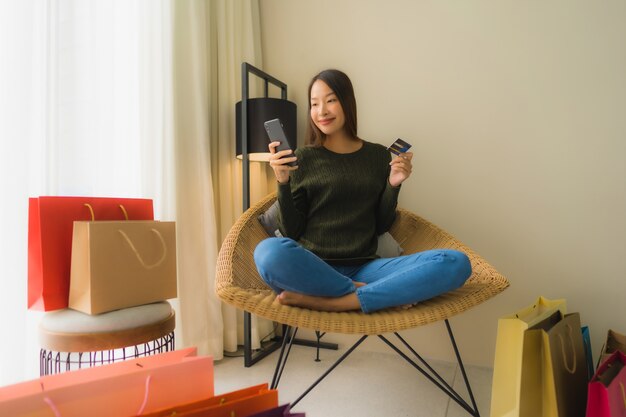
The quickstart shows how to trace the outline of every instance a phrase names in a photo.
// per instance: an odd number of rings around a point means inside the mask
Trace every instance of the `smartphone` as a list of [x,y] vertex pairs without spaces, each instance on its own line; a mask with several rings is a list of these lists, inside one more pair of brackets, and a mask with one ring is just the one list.
[[[284,131],[282,122],[278,119],[267,120],[264,124],[270,142],[277,141],[281,143],[276,147],[276,151],[291,150],[287,139]],[[292,166],[296,166],[297,164],[295,161],[287,163],[287,165]],[[290,157],[294,155],[288,156]]]
[[399,155],[406,152],[410,149],[412,145],[403,140],[399,138],[398,138],[387,149],[388,150],[396,155]]

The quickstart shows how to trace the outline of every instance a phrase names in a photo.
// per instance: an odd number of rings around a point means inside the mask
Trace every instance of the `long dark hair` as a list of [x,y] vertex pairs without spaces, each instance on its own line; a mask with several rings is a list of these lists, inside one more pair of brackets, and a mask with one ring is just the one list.
[[338,99],[344,112],[345,120],[344,128],[347,135],[356,140],[357,138],[357,111],[355,95],[352,84],[348,76],[341,71],[334,69],[327,69],[314,76],[310,82],[308,91],[309,109],[308,124],[305,144],[317,147],[322,145],[326,136],[322,131],[320,131],[313,121],[310,115],[311,105],[311,89],[316,80],[320,80],[327,84],[330,89],[334,92]]

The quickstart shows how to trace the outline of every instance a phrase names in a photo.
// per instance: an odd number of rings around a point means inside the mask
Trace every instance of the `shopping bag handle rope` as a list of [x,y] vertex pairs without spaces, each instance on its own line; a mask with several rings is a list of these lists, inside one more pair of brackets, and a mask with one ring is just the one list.
[[[537,309],[537,304],[533,304],[532,308],[530,309],[534,310]],[[515,318],[519,319],[520,318],[519,313],[515,313]]]
[[[85,203],[84,206],[85,206],[89,209],[91,216],[91,221],[95,221],[95,214],[93,208],[89,203]],[[129,220],[128,214],[127,211],[124,206],[120,204],[118,206],[121,210],[124,215],[125,219],[125,220]]]
[[626,394],[624,386],[624,385],[620,380],[619,384],[621,389],[622,397],[624,408],[625,410],[626,408]]
[[162,248],[162,255],[160,259],[156,262],[152,264],[147,264],[143,259],[139,252],[131,240],[126,233],[122,230],[118,229],[118,231],[126,241],[142,266],[147,269],[152,269],[157,267],[161,265],[165,260],[167,256],[167,248],[166,243],[161,233],[152,227],[151,231],[159,238]]
[[139,416],[143,413],[148,401],[150,384],[151,380],[151,375],[148,375],[146,379],[145,385],[145,389],[144,398],[142,403],[137,413],[135,413]]
[[53,402],[49,397],[44,397],[43,400],[48,406],[54,414],[55,417],[61,417],[61,413],[60,412]]
[[561,344],[561,348],[564,366],[567,371],[571,374],[575,374],[577,367],[577,363],[576,352],[573,339],[571,326],[567,323],[565,327],[569,330],[570,345],[572,349],[572,354],[573,362],[572,367],[568,366],[565,350],[565,345],[562,334],[558,334]]
[[[55,416],[56,417],[61,417],[61,413],[60,412],[54,403],[49,397],[45,396],[43,399],[43,402],[46,403],[51,410]],[[45,392],[44,386],[43,382],[40,381],[41,391]]]
[[118,205],[122,212],[123,212],[125,219],[125,220],[129,220],[129,217],[127,211],[124,206],[120,204],[121,205]]

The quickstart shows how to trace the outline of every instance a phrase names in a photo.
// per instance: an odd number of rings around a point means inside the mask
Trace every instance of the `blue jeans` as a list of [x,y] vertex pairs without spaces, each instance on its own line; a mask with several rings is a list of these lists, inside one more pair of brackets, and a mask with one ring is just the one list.
[[[431,250],[393,258],[382,258],[369,261],[363,265],[351,266],[330,265],[313,253],[289,238],[268,238],[259,243],[254,252],[254,257],[257,268],[264,281],[278,294],[285,290],[314,296],[339,297],[356,291],[363,312],[367,313],[391,307],[414,303],[434,297],[462,286],[472,273],[469,258],[462,252],[445,249]],[[368,284],[357,288],[354,282],[360,282]]]

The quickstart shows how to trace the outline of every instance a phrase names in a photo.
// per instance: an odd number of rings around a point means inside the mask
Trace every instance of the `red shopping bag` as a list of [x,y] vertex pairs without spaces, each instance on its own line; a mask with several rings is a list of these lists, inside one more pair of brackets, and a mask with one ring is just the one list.
[[588,396],[586,413],[586,417],[622,417],[626,416],[626,355],[620,351],[615,351],[610,357],[603,362],[597,370],[594,376],[588,385]]
[[261,392],[264,392],[268,390],[268,384],[264,383],[223,394],[209,397],[205,399],[184,404],[177,404],[171,407],[150,413],[141,415],[141,417],[166,417],[186,415],[185,413],[195,412],[199,410],[205,410],[208,408],[226,404],[231,404],[237,400],[246,399],[254,396]]
[[197,408],[184,412],[175,414],[178,417],[249,417],[259,412],[269,410],[278,406],[278,391],[274,389],[267,389],[267,384],[265,388],[261,388],[255,393],[249,396],[206,407]]
[[196,401],[214,396],[213,361],[210,356],[195,356],[195,347],[102,366],[47,376],[31,381],[0,389],[0,416],[11,416],[48,417],[56,414],[65,417],[84,417],[135,416],[172,406],[176,404]]
[[92,220],[92,211],[96,220],[150,220],[154,219],[152,200],[142,199],[88,197],[40,197],[29,199],[28,248],[28,309],[47,311],[68,308],[73,222],[77,220]]

